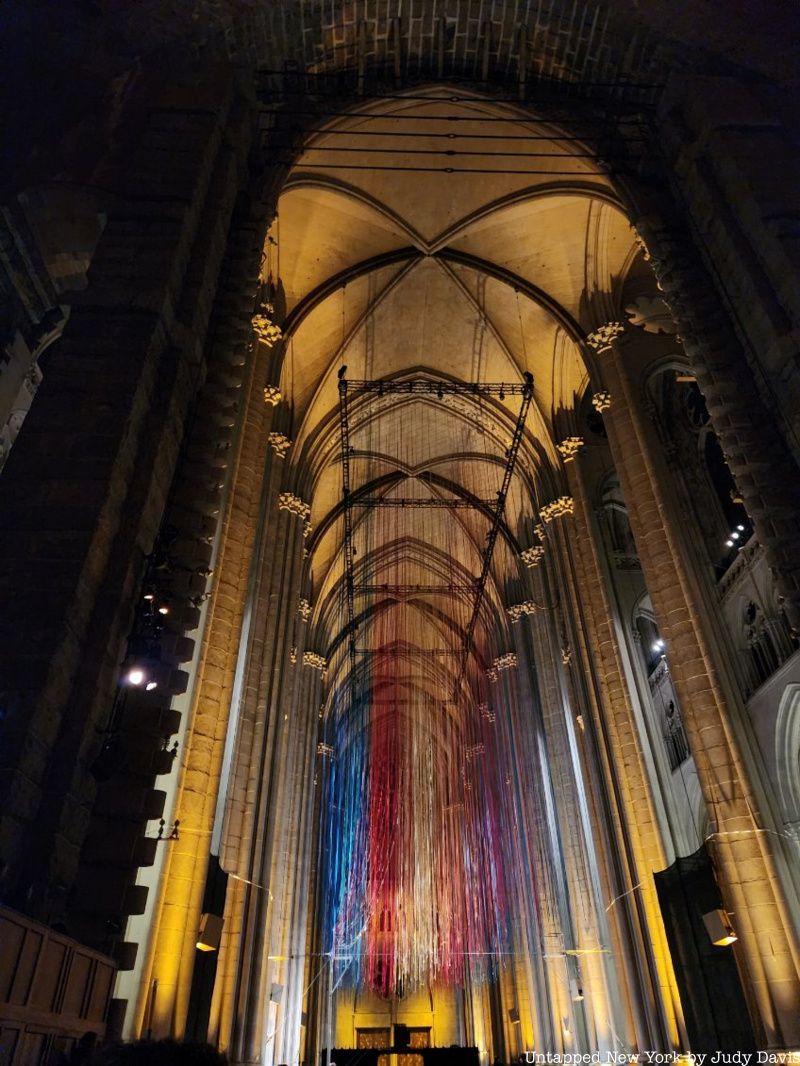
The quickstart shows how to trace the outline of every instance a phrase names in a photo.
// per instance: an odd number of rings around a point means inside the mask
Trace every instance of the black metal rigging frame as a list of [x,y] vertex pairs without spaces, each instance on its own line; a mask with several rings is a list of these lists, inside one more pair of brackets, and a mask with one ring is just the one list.
[[[533,377],[527,372],[523,383],[487,383],[441,382],[428,379],[389,380],[347,380],[344,365],[339,372],[339,380],[345,570],[345,582],[348,618],[349,650],[354,702],[356,695],[356,647],[354,559],[352,537],[352,510],[354,506],[429,507],[433,506],[476,507],[478,501],[489,509],[492,519],[482,556],[481,573],[472,585],[458,587],[458,591],[470,591],[475,597],[471,616],[464,636],[457,678],[452,699],[457,699],[463,682],[490,570],[496,542],[502,525],[508,493],[533,396]],[[435,498],[421,500],[375,497],[356,499],[351,496],[348,398],[354,392],[365,393],[435,396],[441,400],[446,395],[496,396],[502,400],[507,396],[522,396],[522,401],[511,442],[507,450],[501,487],[493,501],[442,500]],[[388,590],[389,586],[365,585],[363,590]]]

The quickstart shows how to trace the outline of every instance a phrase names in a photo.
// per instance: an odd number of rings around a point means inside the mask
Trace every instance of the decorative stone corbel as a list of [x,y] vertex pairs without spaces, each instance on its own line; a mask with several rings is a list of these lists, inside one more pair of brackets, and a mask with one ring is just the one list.
[[279,510],[285,510],[301,518],[307,523],[310,516],[310,505],[306,503],[293,493],[289,492],[281,492],[278,497],[278,506]]
[[260,342],[271,348],[282,337],[282,331],[280,327],[271,317],[274,313],[273,305],[265,303],[260,306],[259,310],[251,320],[254,331]]
[[549,523],[559,517],[573,514],[574,510],[574,501],[572,497],[566,496],[562,496],[540,508],[540,515],[545,523]]
[[325,658],[317,653],[312,651],[306,651],[303,655],[303,664],[318,670],[324,673],[327,668],[327,662]]
[[292,442],[285,434],[278,432],[270,432],[268,435],[268,443],[273,449],[275,453],[279,458],[283,458],[286,454],[292,443]]
[[524,616],[533,615],[538,608],[534,602],[530,600],[507,607],[507,612],[513,623],[517,622]]
[[625,332],[625,324],[618,321],[610,321],[601,325],[587,335],[586,340],[588,344],[600,354],[610,350],[613,343],[617,338]]
[[572,436],[566,438],[557,444],[557,449],[561,455],[564,463],[573,461],[575,457],[585,443],[584,438],[577,436]]
[[515,652],[508,652],[495,658],[493,665],[495,670],[499,672],[500,671],[516,667],[518,664],[517,656]]
[[634,238],[642,253],[644,261],[648,263],[651,259],[651,254],[644,240],[638,232],[634,232]]
[[543,545],[534,545],[521,552],[520,557],[526,567],[531,568],[537,565],[544,556],[545,550]]

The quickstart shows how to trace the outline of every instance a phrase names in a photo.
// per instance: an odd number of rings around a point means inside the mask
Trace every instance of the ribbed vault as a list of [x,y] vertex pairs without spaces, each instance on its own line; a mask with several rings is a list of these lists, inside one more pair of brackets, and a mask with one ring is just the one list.
[[[468,953],[497,958],[503,937],[502,886],[481,903],[445,886],[449,870],[502,865],[505,836],[499,740],[489,735],[496,663],[512,646],[507,610],[511,591],[525,584],[521,553],[541,538],[539,509],[563,493],[558,448],[566,419],[574,421],[592,376],[593,357],[584,336],[618,314],[621,285],[638,248],[612,187],[588,144],[513,105],[434,86],[362,104],[328,121],[317,119],[286,179],[265,253],[265,277],[283,314],[283,341],[274,376],[293,426],[289,476],[311,508],[306,539],[313,631],[328,668],[322,735],[333,760],[325,785],[329,806],[321,831],[328,840],[325,897],[326,944],[342,962],[340,976],[390,995],[411,983],[462,980]],[[377,910],[414,914],[414,936],[363,946]],[[341,378],[386,383],[378,391],[352,392],[346,400],[347,452],[343,452],[339,383]],[[521,407],[519,386],[531,374],[533,396],[518,453],[511,447]],[[517,463],[505,497],[500,488],[512,453]],[[517,386],[489,394],[479,388],[486,382]],[[501,503],[496,542],[489,534]],[[349,495],[342,495],[345,458]],[[453,393],[453,383],[476,386]]]

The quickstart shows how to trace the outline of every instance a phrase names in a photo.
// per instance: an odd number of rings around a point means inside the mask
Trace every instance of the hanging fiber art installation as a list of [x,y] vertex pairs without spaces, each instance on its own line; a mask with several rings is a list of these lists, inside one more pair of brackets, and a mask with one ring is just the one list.
[[[339,636],[327,653],[330,683],[323,721],[323,750],[336,753],[319,761],[322,802],[323,933],[325,953],[332,956],[334,986],[365,987],[389,999],[423,986],[454,985],[494,978],[510,948],[512,899],[523,870],[517,848],[512,794],[508,787],[509,739],[488,706],[487,664],[495,662],[502,669],[517,663],[513,653],[498,657],[485,606],[475,600],[491,561],[491,548],[480,550],[493,518],[490,508],[471,508],[424,470],[427,461],[433,469],[442,440],[441,419],[452,419],[466,455],[494,449],[494,456],[508,454],[508,429],[492,438],[485,431],[484,398],[458,394],[460,405],[442,402],[444,389],[436,384],[427,392],[416,383],[397,388],[396,410],[372,418],[369,396],[342,403],[346,568],[340,579]],[[461,472],[477,501],[505,499],[512,473],[495,460]],[[395,459],[398,477],[385,479],[387,455]],[[504,544],[504,563],[516,571],[516,555]],[[360,493],[362,506],[348,505]]]

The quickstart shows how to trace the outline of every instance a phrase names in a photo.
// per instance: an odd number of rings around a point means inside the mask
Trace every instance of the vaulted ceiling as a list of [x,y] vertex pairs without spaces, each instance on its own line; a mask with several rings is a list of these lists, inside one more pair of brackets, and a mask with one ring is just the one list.
[[281,391],[293,407],[293,462],[311,505],[310,561],[316,617],[340,681],[347,675],[341,445],[338,376],[344,366],[347,379],[430,379],[431,394],[351,395],[349,402],[350,474],[353,495],[373,500],[429,500],[429,505],[353,505],[355,612],[359,653],[392,657],[392,685],[412,685],[431,696],[450,695],[474,601],[468,586],[476,581],[521,402],[520,396],[437,396],[436,382],[506,382],[520,385],[526,372],[534,377],[533,399],[476,632],[476,653],[469,666],[473,680],[501,649],[495,646],[505,624],[508,584],[520,576],[519,551],[534,542],[539,506],[558,494],[558,442],[590,382],[584,333],[620,313],[621,285],[639,248],[614,191],[584,143],[517,108],[476,94],[435,87],[369,102],[316,129],[288,175],[268,241],[265,270],[280,276],[286,315]]

